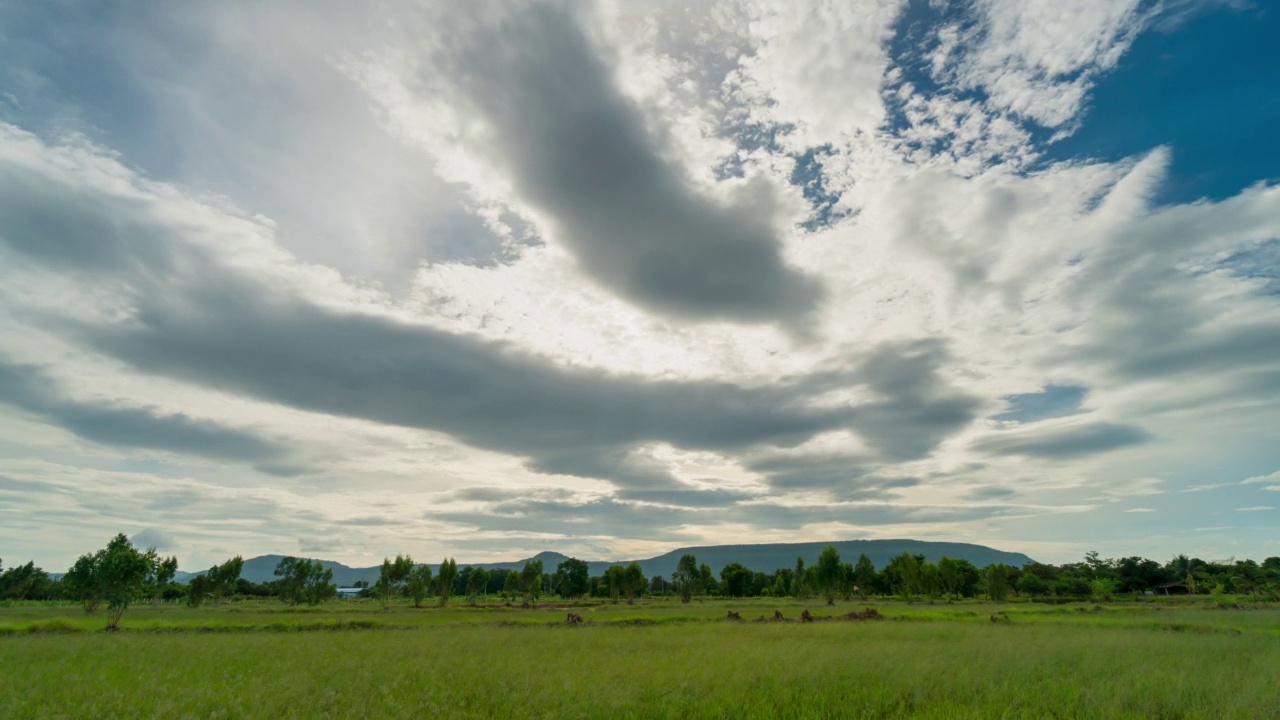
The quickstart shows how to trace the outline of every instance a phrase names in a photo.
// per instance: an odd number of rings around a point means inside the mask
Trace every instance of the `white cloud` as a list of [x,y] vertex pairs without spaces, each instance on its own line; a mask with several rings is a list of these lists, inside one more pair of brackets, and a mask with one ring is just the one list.
[[1262,484],[1280,481],[1280,470],[1267,475],[1261,476],[1254,476],[1243,480],[1241,484]]

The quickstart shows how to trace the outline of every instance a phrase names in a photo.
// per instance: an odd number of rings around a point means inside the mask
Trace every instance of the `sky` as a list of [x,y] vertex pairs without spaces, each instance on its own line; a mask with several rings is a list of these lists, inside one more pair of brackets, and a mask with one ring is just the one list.
[[895,537],[980,543],[1060,564],[1085,555],[1264,559],[1280,548],[1280,86],[1277,7],[1247,0],[825,0],[346,2],[327,0],[199,3],[0,0],[0,558],[61,570],[120,531],[196,570],[237,554],[289,553],[369,566],[399,552],[430,562],[511,560],[549,549],[590,559],[646,557],[689,545]]

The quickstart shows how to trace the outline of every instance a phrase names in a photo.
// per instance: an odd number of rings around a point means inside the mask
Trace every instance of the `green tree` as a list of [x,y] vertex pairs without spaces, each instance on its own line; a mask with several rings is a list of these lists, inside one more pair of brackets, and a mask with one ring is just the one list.
[[274,573],[280,579],[277,584],[281,600],[293,605],[304,602],[310,605],[316,605],[333,598],[336,592],[336,585],[332,582],[333,572],[331,568],[325,568],[321,562],[293,557],[285,557],[278,564]]
[[987,594],[991,600],[1001,602],[1007,599],[1010,587],[1011,568],[1002,563],[995,563],[987,567],[984,574],[987,586]]
[[382,599],[384,610],[389,610],[391,597],[399,594],[413,569],[414,564],[410,556],[398,554],[394,561],[385,557],[380,570],[380,574],[377,586],[379,595]]
[[833,605],[836,597],[839,593],[844,581],[844,568],[837,549],[834,545],[829,545],[822,552],[815,567],[817,587],[829,605]]
[[703,562],[699,567],[699,585],[704,593],[708,594],[718,592],[719,588],[714,575],[709,565]]
[[948,602],[952,602],[958,596],[960,587],[963,580],[959,563],[953,558],[943,556],[938,563],[939,580],[943,591],[947,595]]
[[213,586],[210,580],[203,574],[199,574],[192,576],[187,585],[186,600],[188,607],[194,608],[199,607],[212,596]]
[[98,583],[98,577],[97,566],[100,558],[98,554],[86,554],[79,557],[70,569],[63,575],[63,590],[68,597],[76,600],[82,604],[86,612],[93,612],[98,608],[103,599],[101,588]]
[[212,596],[216,606],[223,598],[234,594],[243,568],[243,557],[235,556],[222,564],[211,567],[205,574],[211,583]]
[[772,595],[776,597],[786,597],[792,595],[793,575],[793,571],[789,568],[779,568],[775,570]]
[[682,602],[688,603],[694,594],[699,594],[701,585],[699,569],[695,555],[691,553],[686,553],[680,559],[676,569],[672,574],[672,582],[680,596]]
[[[162,558],[153,555],[153,563],[147,576],[146,584],[153,604],[158,604],[162,598],[165,590],[173,580],[176,575],[178,564],[177,558],[173,556]],[[154,553],[154,549],[148,552]]]
[[24,565],[14,566],[0,573],[0,598],[5,599],[22,600],[40,594],[41,590],[49,581],[48,574],[42,569],[36,566],[32,560]]
[[488,585],[489,579],[489,572],[482,567],[475,567],[469,575],[466,586],[468,600],[471,605],[475,605],[479,596],[484,593]]
[[1017,582],[1016,587],[1020,594],[1026,595],[1032,597],[1043,596],[1049,593],[1050,586],[1043,578],[1034,573],[1024,572]]
[[526,603],[532,606],[536,606],[536,602],[541,593],[544,565],[541,559],[528,560],[520,573],[520,589]]
[[910,599],[921,591],[920,576],[920,566],[922,562],[922,558],[905,551],[900,555],[892,559],[885,569],[886,577],[890,584],[892,591],[902,595],[904,599]]
[[428,565],[424,564],[417,566],[410,572],[406,581],[404,590],[405,594],[413,600],[415,608],[419,608],[429,592],[432,579],[432,571]]
[[505,582],[503,588],[503,594],[509,599],[513,599],[519,594],[520,586],[520,572],[512,570],[507,573]]
[[862,553],[853,569],[854,580],[858,593],[863,600],[867,599],[875,580],[876,572],[875,566],[866,554]]
[[317,605],[334,597],[336,593],[336,585],[332,582],[333,576],[333,569],[324,567],[319,560],[310,561],[306,567],[306,578],[303,589],[303,596],[308,605]]
[[628,604],[634,604],[635,597],[643,592],[647,584],[647,580],[640,565],[636,562],[632,562],[622,570],[620,575],[621,589],[627,599]]
[[622,576],[624,569],[622,565],[615,565],[607,568],[603,574],[601,579],[612,602],[617,603],[621,597],[623,584]]
[[589,584],[589,567],[587,562],[576,558],[568,558],[557,565],[556,573],[559,578],[558,585],[560,594],[566,598],[581,597],[586,594]]
[[730,597],[745,597],[751,594],[751,588],[754,578],[754,573],[739,563],[734,562],[723,567],[720,574],[722,593]]
[[82,556],[66,575],[74,577],[72,585],[79,599],[86,604],[86,609],[90,609],[105,601],[107,608],[106,630],[117,630],[119,621],[131,603],[144,596],[147,577],[151,572],[155,561],[154,552],[143,552],[136,549],[125,534],[118,534],[102,549],[91,555]]
[[442,561],[437,578],[437,584],[440,594],[440,605],[445,606],[453,593],[454,588],[454,584],[458,576],[458,571],[456,560],[451,558],[447,558]]
[[803,558],[798,556],[796,562],[793,576],[792,589],[794,597],[799,598],[804,598],[808,596],[806,565]]

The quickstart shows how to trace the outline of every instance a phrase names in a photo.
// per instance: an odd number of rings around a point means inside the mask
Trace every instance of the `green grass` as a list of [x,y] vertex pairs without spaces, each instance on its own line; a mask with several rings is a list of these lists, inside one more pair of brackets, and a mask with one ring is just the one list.
[[[590,624],[584,628],[564,626],[565,609],[394,607],[386,613],[376,603],[334,603],[318,609],[291,609],[269,603],[233,603],[214,608],[131,608],[118,633],[101,633],[102,618],[70,606],[17,605],[0,609],[0,716],[8,718],[235,718],[554,717],[615,718],[915,717],[930,718],[1280,718],[1280,609],[1221,610],[1179,602],[1091,606],[871,603],[889,619],[879,622],[756,623],[724,621],[729,608],[750,619],[779,610],[791,618],[807,606],[818,615],[841,614],[868,604],[840,603],[837,607],[759,600],[575,607]],[[1003,612],[1010,622],[991,623],[991,612]]]

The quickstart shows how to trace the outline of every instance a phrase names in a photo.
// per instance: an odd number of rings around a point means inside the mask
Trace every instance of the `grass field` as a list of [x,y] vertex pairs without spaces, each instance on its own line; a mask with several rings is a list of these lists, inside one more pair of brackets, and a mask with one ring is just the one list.
[[[424,609],[354,601],[297,609],[261,602],[229,603],[215,608],[135,607],[125,616],[120,633],[99,632],[103,619],[72,606],[18,605],[0,608],[0,717],[129,718],[651,717],[1196,718],[1280,718],[1280,608],[1225,609],[1188,603],[1085,605],[869,603],[887,618],[883,621],[751,622],[778,609],[792,618],[808,607],[818,615],[836,615],[867,607],[868,603],[804,604],[758,599],[745,601],[665,602],[577,607],[587,626],[565,626],[565,607],[529,610],[501,607]],[[749,620],[725,621],[730,608]],[[992,612],[1003,612],[1008,621],[991,622]]]

